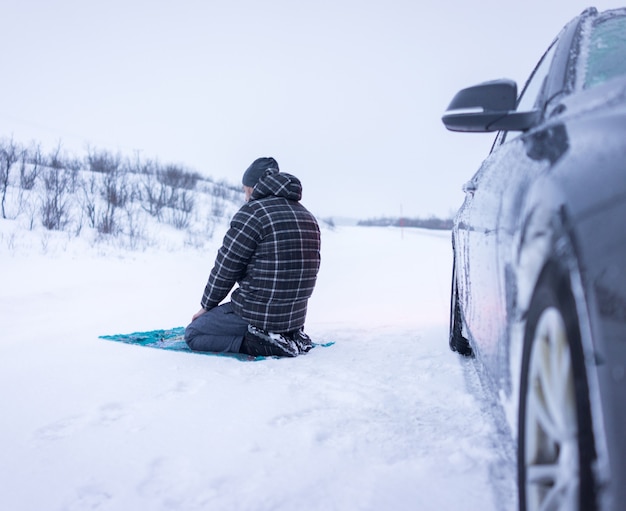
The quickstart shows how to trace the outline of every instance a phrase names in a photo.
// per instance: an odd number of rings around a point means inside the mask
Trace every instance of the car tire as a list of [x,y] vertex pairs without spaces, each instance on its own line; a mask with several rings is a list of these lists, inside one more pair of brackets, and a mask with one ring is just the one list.
[[518,440],[518,472],[519,506],[522,511],[569,509],[585,511],[596,509],[592,466],[595,456],[589,397],[579,325],[574,299],[567,278],[560,272],[550,268],[541,278],[533,296],[527,317],[521,371]]
[[449,345],[451,350],[457,352],[462,355],[468,357],[473,357],[473,351],[468,340],[462,335],[462,326],[457,285],[455,264],[453,264],[451,294],[450,315],[449,338]]

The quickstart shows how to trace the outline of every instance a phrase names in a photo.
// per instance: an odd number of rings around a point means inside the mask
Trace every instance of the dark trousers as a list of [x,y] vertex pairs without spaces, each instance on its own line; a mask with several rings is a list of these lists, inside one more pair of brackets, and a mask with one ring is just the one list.
[[185,340],[188,346],[194,351],[229,352],[238,353],[249,324],[233,311],[231,303],[227,302],[210,310],[197,318],[188,325],[185,331]]

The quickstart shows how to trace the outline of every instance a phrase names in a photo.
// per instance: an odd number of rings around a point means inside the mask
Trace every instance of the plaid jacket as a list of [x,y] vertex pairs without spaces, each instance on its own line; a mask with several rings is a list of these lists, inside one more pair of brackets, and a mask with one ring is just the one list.
[[320,231],[316,219],[300,202],[302,191],[300,181],[294,176],[271,169],[258,182],[249,201],[234,215],[209,277],[201,302],[202,308],[211,309],[223,301],[236,283],[240,285],[232,292],[231,301],[235,312],[255,327],[272,332],[289,332],[304,327],[308,300],[313,292],[320,263]]

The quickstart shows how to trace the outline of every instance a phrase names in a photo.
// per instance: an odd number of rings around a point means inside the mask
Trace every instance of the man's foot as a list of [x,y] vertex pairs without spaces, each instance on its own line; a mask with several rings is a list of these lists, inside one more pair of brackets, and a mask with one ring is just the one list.
[[239,352],[257,357],[262,356],[291,357],[296,357],[300,352],[298,346],[294,340],[285,335],[263,331],[251,325],[249,325]]
[[300,354],[308,353],[313,347],[313,343],[311,339],[308,335],[304,333],[303,329],[299,329],[291,334],[291,336],[297,347]]

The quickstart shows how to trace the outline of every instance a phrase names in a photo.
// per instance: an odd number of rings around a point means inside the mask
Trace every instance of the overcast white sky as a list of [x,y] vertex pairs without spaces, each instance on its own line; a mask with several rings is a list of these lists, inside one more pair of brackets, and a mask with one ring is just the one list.
[[[319,216],[448,216],[463,202],[462,184],[470,178],[489,149],[493,135],[447,133],[439,118],[458,89],[484,81],[508,76],[522,83],[548,44],[566,22],[592,4],[590,0],[317,0],[308,2],[287,0],[3,0],[0,36],[0,135],[26,144],[33,140],[51,148],[60,142],[67,151],[84,156],[87,146],[183,164],[203,174],[239,184],[242,171],[258,156],[275,156],[282,170],[300,176],[304,189],[303,203]],[[600,9],[618,7],[626,1],[600,0],[594,4]]]

